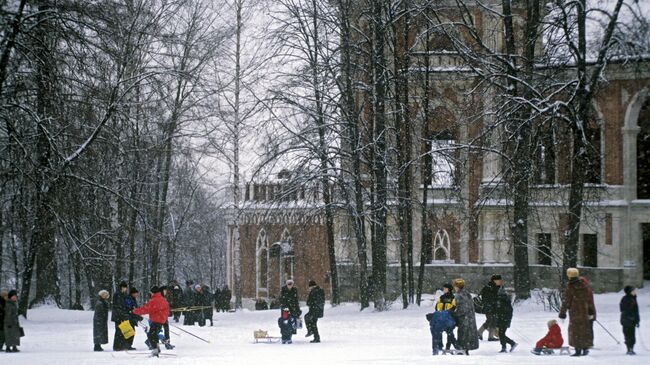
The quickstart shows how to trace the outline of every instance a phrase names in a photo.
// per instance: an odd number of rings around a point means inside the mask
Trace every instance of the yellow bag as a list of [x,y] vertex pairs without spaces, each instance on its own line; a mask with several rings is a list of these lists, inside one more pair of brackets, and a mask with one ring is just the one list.
[[122,334],[125,339],[129,339],[135,335],[135,331],[134,329],[128,320],[124,320],[126,321],[121,322],[118,326]]

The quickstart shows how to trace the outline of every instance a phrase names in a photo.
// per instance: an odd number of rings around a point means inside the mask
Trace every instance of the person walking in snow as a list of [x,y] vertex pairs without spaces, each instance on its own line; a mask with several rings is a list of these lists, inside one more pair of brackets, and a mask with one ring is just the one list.
[[559,318],[564,320],[569,314],[569,345],[575,347],[575,352],[572,356],[586,356],[589,352],[589,348],[593,347],[593,323],[596,319],[596,310],[593,298],[593,293],[586,280],[581,280],[578,269],[570,267],[567,271],[568,283],[564,293],[563,301],[560,309]]
[[[449,315],[453,317],[456,307],[456,302],[455,297],[453,293],[453,286],[447,283],[442,286],[443,294],[439,297],[437,302],[435,306],[435,311],[447,311]],[[445,347],[447,350],[451,349],[452,344],[456,349],[457,347],[456,339],[453,331],[455,327],[455,320],[454,325],[444,331],[447,335],[447,342]],[[440,334],[440,346],[442,346],[442,340]]]
[[18,317],[17,300],[17,290],[12,290],[8,292],[4,310],[4,332],[6,348],[6,353],[15,352],[19,352],[17,346],[20,346],[21,330]]
[[163,326],[167,322],[170,311],[169,304],[160,292],[160,289],[155,285],[151,290],[152,295],[150,300],[142,307],[133,309],[133,313],[139,315],[148,314],[151,324],[148,333],[148,340],[152,348],[152,356],[159,356],[160,350],[158,343],[158,334]]
[[564,340],[561,333],[561,329],[556,320],[550,320],[547,323],[548,331],[546,335],[536,343],[535,348],[531,352],[536,355],[540,355],[544,349],[558,349],[562,347]]
[[478,335],[473,300],[469,292],[465,291],[465,281],[459,278],[454,280],[452,283],[455,293],[456,306],[455,315],[456,324],[458,328],[457,335],[457,342],[460,349],[465,350],[468,355],[470,350],[474,350],[479,348]]
[[[175,309],[182,308],[183,304],[182,300],[183,292],[178,283],[174,279],[168,284],[169,293],[168,300],[171,309]],[[181,312],[179,311],[173,311],[173,318],[176,323],[178,323],[180,318]]]
[[286,285],[281,288],[280,299],[280,307],[289,309],[290,314],[295,318],[300,318],[302,312],[299,305],[299,297],[298,290],[295,286],[293,279],[286,280]]
[[4,346],[5,341],[4,332],[4,318],[5,304],[8,299],[7,297],[8,293],[6,290],[2,290],[1,292],[0,290],[0,351],[2,351]]
[[625,295],[621,300],[619,307],[621,313],[620,322],[623,328],[623,332],[627,349],[627,355],[635,355],[634,346],[636,341],[635,336],[635,331],[640,325],[639,307],[637,301],[636,289],[632,286],[626,286],[624,289]]
[[483,333],[486,329],[488,332],[488,341],[497,341],[498,339],[496,336],[497,330],[497,326],[495,322],[495,307],[497,298],[497,294],[502,284],[502,276],[498,274],[492,275],[490,280],[482,289],[479,295],[481,298],[483,306],[483,311],[486,317],[486,320],[478,330],[479,339],[482,340]]
[[320,343],[320,334],[317,325],[318,319],[323,317],[324,313],[325,297],[325,293],[323,289],[319,287],[314,280],[310,280],[309,285],[310,291],[308,296],[307,303],[309,310],[305,317],[305,322],[308,332],[305,337],[313,335],[314,339],[310,343]]
[[506,335],[506,331],[510,327],[513,314],[513,309],[510,296],[506,293],[505,289],[499,285],[499,289],[494,302],[493,313],[494,317],[493,319],[494,323],[498,329],[498,335],[501,346],[501,350],[500,353],[504,353],[508,352],[506,348],[507,343],[511,346],[510,349],[510,353],[517,347],[517,343],[511,339]]
[[281,316],[278,320],[278,325],[280,328],[282,339],[282,344],[292,344],[292,335],[294,334],[296,325],[296,318],[291,315],[289,308],[281,308]]
[[[138,326],[138,322],[142,321],[142,317],[132,313],[132,310],[138,307],[137,299],[139,295],[139,291],[133,287],[129,290],[129,294],[125,298],[125,305],[128,312],[128,319],[131,325],[134,329]],[[134,335],[127,339],[126,338],[126,342],[127,350],[136,350],[133,346],[134,341],[135,337],[135,332]]]
[[228,286],[229,285],[224,285],[220,293],[219,306],[220,311],[224,312],[228,312],[230,309],[230,302],[232,298],[232,293]]
[[114,322],[115,328],[113,347],[113,351],[123,351],[128,349],[128,343],[119,326],[123,321],[129,320],[129,312],[126,307],[126,299],[128,287],[127,282],[122,282],[119,284],[118,291],[113,295],[112,304],[112,310],[111,321]]
[[99,298],[95,304],[93,320],[93,331],[94,351],[99,352],[104,350],[101,345],[109,343],[108,336],[108,314],[110,306],[108,300],[110,296],[109,292],[105,290],[101,290],[98,294]]

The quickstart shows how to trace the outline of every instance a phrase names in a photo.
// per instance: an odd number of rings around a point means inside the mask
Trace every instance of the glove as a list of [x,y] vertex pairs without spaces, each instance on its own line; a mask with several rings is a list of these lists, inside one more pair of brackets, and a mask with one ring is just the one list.
[[636,326],[636,328],[639,328],[640,327],[640,323],[637,323]]
[[563,320],[566,319],[566,314],[564,313],[560,313],[558,316],[559,318]]

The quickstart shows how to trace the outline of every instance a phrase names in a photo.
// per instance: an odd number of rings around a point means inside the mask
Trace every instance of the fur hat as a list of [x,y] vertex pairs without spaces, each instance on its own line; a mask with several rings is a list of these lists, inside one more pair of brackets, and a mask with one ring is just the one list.
[[17,291],[15,290],[10,290],[8,293],[7,298],[9,298],[9,299],[13,297],[13,296],[17,296]]
[[452,281],[453,286],[457,287],[461,289],[464,288],[465,284],[465,280],[461,278],[457,278]]
[[98,292],[98,296],[103,299],[108,299],[110,295],[108,291],[106,290],[101,290]]
[[579,276],[579,272],[577,268],[568,268],[566,274],[568,278],[578,278]]
[[500,280],[502,280],[502,276],[499,274],[495,274],[491,276],[491,281]]
[[552,319],[547,322],[548,329],[549,328],[550,328],[558,323],[557,322],[555,319]]
[[635,290],[635,287],[633,286],[627,285],[629,286],[625,286],[624,291],[626,295],[630,295],[631,292]]
[[0,298],[6,299],[8,294],[8,291],[4,289],[0,291]]
[[309,287],[313,287],[317,286],[317,284],[314,280],[310,280],[308,285]]
[[295,284],[294,283],[294,280],[292,279],[287,279],[286,281],[286,285],[292,284],[291,285]]

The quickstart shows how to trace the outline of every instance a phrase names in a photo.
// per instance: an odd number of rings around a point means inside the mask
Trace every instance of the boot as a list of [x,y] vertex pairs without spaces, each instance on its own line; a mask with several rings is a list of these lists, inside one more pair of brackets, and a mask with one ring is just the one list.
[[99,352],[103,351],[103,349],[100,344],[95,344],[94,346],[94,350],[95,352]]
[[500,350],[499,353],[506,353],[508,352],[505,345],[504,344],[501,348],[501,352]]
[[589,350],[587,349],[583,349],[582,356],[587,356],[589,354]]
[[161,350],[157,347],[153,349],[151,353],[151,357],[159,357],[160,351]]
[[625,354],[630,355],[636,355],[636,354],[633,349],[632,347],[627,347],[627,353]]
[[531,350],[531,353],[535,355],[541,355],[542,349],[540,348],[533,348],[535,349]]
[[576,348],[575,352],[572,356],[571,354],[572,357],[577,357],[582,356],[582,349],[578,348]]
[[171,350],[175,348],[175,346],[167,342],[165,343],[165,347],[167,350]]
[[511,344],[510,352],[513,352],[515,350],[518,345],[516,342]]
[[320,339],[319,338],[315,338],[311,341],[309,342],[311,343],[320,343]]

